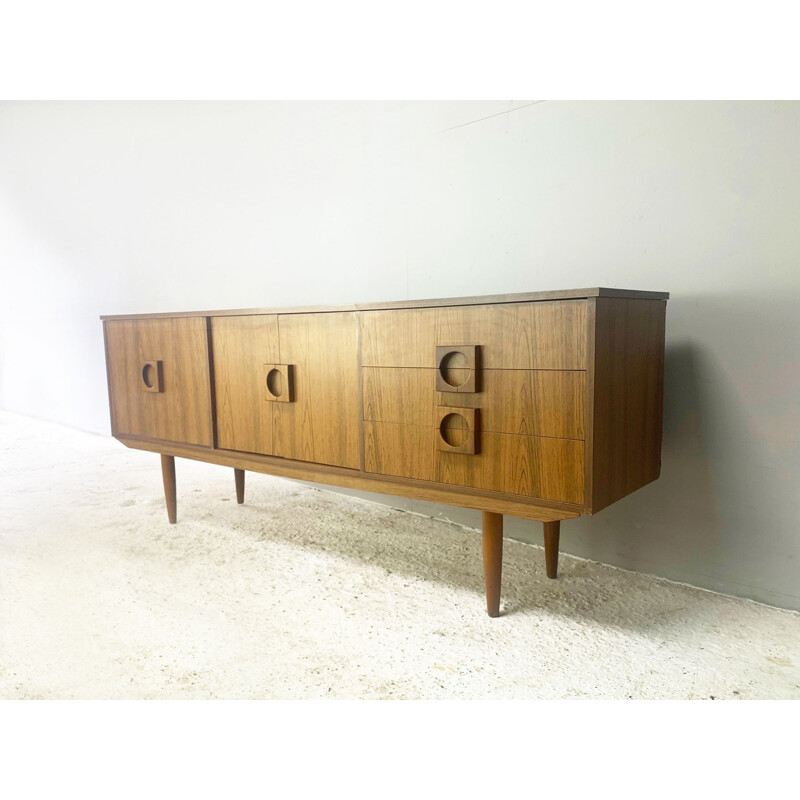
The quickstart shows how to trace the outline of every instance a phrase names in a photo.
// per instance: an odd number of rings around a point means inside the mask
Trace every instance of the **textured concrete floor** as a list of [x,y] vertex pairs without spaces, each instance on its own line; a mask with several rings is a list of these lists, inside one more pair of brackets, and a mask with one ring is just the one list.
[[557,582],[545,578],[542,549],[506,540],[502,617],[491,621],[484,612],[480,539],[478,532],[268,476],[248,474],[246,505],[236,505],[232,469],[178,460],[178,525],[166,523],[158,456],[127,449],[116,441],[0,412],[0,698],[800,698],[800,615],[564,556]]

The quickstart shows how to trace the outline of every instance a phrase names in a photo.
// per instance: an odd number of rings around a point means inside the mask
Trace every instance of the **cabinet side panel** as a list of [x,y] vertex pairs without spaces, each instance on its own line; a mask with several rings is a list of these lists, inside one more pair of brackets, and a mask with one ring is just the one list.
[[592,463],[592,511],[596,512],[657,478],[660,474],[662,430],[665,323],[666,301],[657,300],[622,299],[598,297],[596,301]]
[[108,382],[110,411],[113,435],[129,433],[136,434],[135,410],[131,406],[130,400],[137,388],[129,376],[131,369],[129,365],[138,361],[138,349],[135,332],[135,326],[131,321],[123,320],[117,321],[104,321],[107,376]]
[[109,412],[110,425],[112,436],[116,436],[118,432],[115,416],[115,410],[114,393],[112,380],[111,361],[109,354],[108,331],[108,321],[102,321],[103,329],[104,347],[106,363],[107,385],[108,392]]
[[266,400],[265,365],[279,362],[277,315],[253,315],[252,316],[212,318],[212,334],[217,430],[217,444],[219,448],[274,455],[273,417],[276,411],[276,404]]

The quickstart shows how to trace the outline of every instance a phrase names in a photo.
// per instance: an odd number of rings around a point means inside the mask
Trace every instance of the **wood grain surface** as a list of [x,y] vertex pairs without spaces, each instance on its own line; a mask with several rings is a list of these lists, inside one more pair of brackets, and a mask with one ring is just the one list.
[[477,345],[481,347],[482,369],[534,369],[583,370],[586,364],[586,302],[581,300],[384,311],[362,311],[362,366],[411,367],[436,367],[436,347],[447,345]]
[[584,439],[585,372],[581,371],[531,370],[484,370],[482,374],[482,392],[474,394],[435,391],[435,370],[422,368],[364,367],[363,372],[363,411],[365,420],[391,422],[409,425],[435,425],[435,408],[440,405],[481,408],[481,430],[492,432]]
[[354,313],[279,316],[279,330],[281,361],[294,365],[294,402],[281,405],[276,432],[276,453],[287,458],[354,468],[359,468],[359,426],[357,332],[357,321]]
[[[213,318],[212,325],[217,411],[217,441],[220,448],[275,455],[300,460],[350,467],[359,466],[358,375],[355,314],[341,314],[274,316],[266,315]],[[275,402],[267,391],[265,383],[268,366],[291,366],[291,396],[291,402]]]
[[583,441],[574,440],[480,432],[480,451],[475,454],[448,453],[437,450],[438,429],[433,427],[365,421],[365,469],[371,472],[470,487],[572,504],[582,504],[584,494],[583,480],[584,460]]
[[[133,435],[206,446],[212,446],[212,417],[209,388],[210,384],[209,361],[205,319],[201,317],[176,319],[125,320],[104,322],[107,353],[107,365],[113,435]],[[142,370],[145,363],[161,361],[161,391],[144,391]]]
[[599,297],[596,302],[596,322],[594,336],[595,363],[591,393],[593,429],[591,472],[588,482],[592,486],[591,508],[594,513],[657,478],[660,474],[663,406],[664,352],[666,303],[659,300],[629,300]]
[[277,454],[274,438],[276,403],[267,401],[264,366],[279,361],[278,317],[274,315],[233,317],[213,318],[211,328],[213,346],[217,427],[217,444],[220,448],[267,454]]

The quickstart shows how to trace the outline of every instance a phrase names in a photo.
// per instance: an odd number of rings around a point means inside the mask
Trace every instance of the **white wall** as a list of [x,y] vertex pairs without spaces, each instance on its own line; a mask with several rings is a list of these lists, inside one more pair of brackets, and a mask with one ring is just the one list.
[[[800,146],[800,103],[545,102],[541,103],[0,103],[0,355],[0,406],[97,432],[109,432],[100,314],[385,300],[598,286],[669,290],[663,471],[661,479],[598,515],[563,524],[562,549],[579,555],[783,606],[800,609],[800,451]],[[478,513],[392,499],[391,503],[479,525]],[[538,525],[509,519],[509,534],[540,542]]]

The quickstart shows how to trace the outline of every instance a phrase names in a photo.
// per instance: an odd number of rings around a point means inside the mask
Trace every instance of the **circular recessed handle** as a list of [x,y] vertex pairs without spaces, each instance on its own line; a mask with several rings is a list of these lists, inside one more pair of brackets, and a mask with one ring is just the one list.
[[267,391],[276,399],[280,398],[283,393],[283,375],[279,369],[273,368],[267,373],[266,380]]
[[436,390],[440,392],[475,393],[480,391],[479,380],[480,367],[479,363],[480,349],[479,345],[441,345],[435,347],[436,379]]
[[437,416],[438,424],[436,442],[437,450],[452,453],[457,453],[475,455],[478,451],[478,409],[465,407],[439,406],[437,410]]
[[265,388],[265,399],[269,401],[284,402],[292,402],[294,392],[293,385],[294,369],[293,365],[287,364],[269,364],[264,366],[264,371],[262,374],[262,378]]
[[460,351],[455,350],[448,353],[440,360],[438,368],[442,379],[447,384],[455,389],[464,385],[470,377],[470,369],[468,360],[466,355]]
[[444,416],[440,423],[439,428],[440,435],[447,445],[453,448],[460,448],[464,445],[468,438],[469,432],[469,426],[467,421],[461,414],[453,412]]
[[162,361],[150,360],[142,363],[140,374],[141,382],[141,389],[148,392],[154,392],[158,393],[163,391],[163,376]]
[[145,385],[149,389],[153,389],[156,384],[156,371],[153,365],[148,363],[143,366],[142,373],[142,379]]

